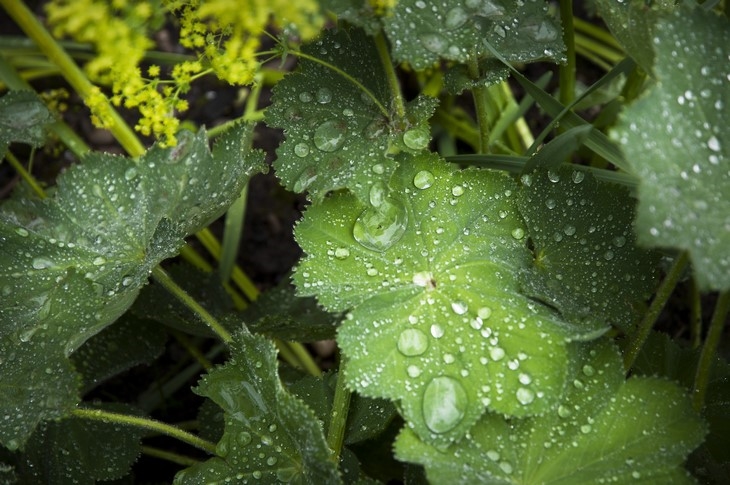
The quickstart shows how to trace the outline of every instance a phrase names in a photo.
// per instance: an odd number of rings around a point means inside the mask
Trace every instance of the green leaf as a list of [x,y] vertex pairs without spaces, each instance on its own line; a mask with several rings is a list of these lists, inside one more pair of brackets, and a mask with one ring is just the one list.
[[275,86],[272,106],[267,111],[266,120],[269,125],[284,128],[286,139],[277,150],[276,174],[286,187],[295,192],[308,191],[313,200],[321,200],[327,192],[347,187],[363,200],[367,200],[369,188],[375,183],[387,181],[396,167],[394,160],[388,156],[391,151],[420,151],[428,145],[430,136],[426,122],[435,108],[436,100],[419,98],[413,102],[404,119],[392,119],[389,111],[390,97],[382,64],[371,38],[358,30],[327,32],[321,40],[303,49],[307,55],[316,58],[319,62],[306,58],[300,60],[301,70],[286,77]]
[[313,413],[299,400],[284,390],[278,377],[275,347],[268,339],[250,334],[245,330],[237,335],[231,349],[231,357],[226,364],[211,371],[200,382],[195,392],[216,402],[224,411],[225,431],[216,448],[217,456],[178,473],[175,478],[176,484],[225,483],[229,481],[256,480],[262,483],[273,483],[278,480],[289,483],[341,483],[335,464],[330,458],[330,454],[321,429]]
[[8,145],[12,142],[20,142],[29,144],[36,147],[41,147],[45,143],[47,126],[56,120],[34,91],[11,91],[0,98],[0,161],[4,158]]
[[730,24],[727,19],[697,7],[693,10],[681,9],[659,22],[653,42],[656,53],[655,73],[658,81],[649,94],[625,110],[615,133],[635,174],[640,177],[637,228],[640,243],[655,247],[671,247],[689,251],[697,280],[703,290],[730,290],[730,197],[730,172],[726,169],[730,159],[730,118],[727,111],[730,75]]
[[152,363],[163,351],[167,335],[161,327],[148,320],[141,320],[126,312],[115,325],[106,328],[83,344],[71,357],[72,363],[83,379],[82,394],[85,394],[103,382],[137,365]]
[[324,9],[331,11],[337,16],[338,20],[343,20],[363,29],[368,35],[376,35],[382,28],[380,18],[376,14],[371,2],[359,0],[321,0],[320,3]]
[[[0,438],[3,444],[21,445],[41,418],[57,417],[67,410],[76,385],[59,390],[58,383],[76,381],[69,364],[61,361],[87,340],[117,319],[131,305],[155,264],[176,253],[186,236],[200,229],[219,216],[236,196],[250,175],[261,167],[260,157],[249,157],[250,126],[241,125],[225,135],[210,154],[204,131],[196,135],[183,131],[176,147],[169,149],[154,147],[137,160],[96,153],[60,176],[52,198],[8,200],[0,209],[0,349],[6,355],[18,345],[17,357],[3,359],[2,387],[13,381],[8,376],[19,376],[13,393],[4,393],[0,405],[0,415],[12,414],[13,420],[0,420]],[[27,407],[26,399],[31,392],[34,396],[33,412],[16,412]],[[57,402],[60,408],[41,411],[47,404]]]
[[563,389],[566,366],[566,340],[583,337],[586,331],[562,322],[552,310],[520,294],[519,273],[532,263],[524,228],[515,206],[517,184],[503,173],[474,169],[459,171],[431,154],[403,160],[391,183],[391,192],[371,197],[379,206],[364,206],[352,194],[336,193],[318,205],[310,206],[296,229],[296,237],[306,254],[293,279],[302,294],[313,294],[330,311],[353,309],[339,330],[338,341],[348,359],[348,384],[363,395],[399,400],[402,413],[419,435],[442,445],[461,438],[487,407],[506,414],[521,416],[540,413],[551,406]]
[[624,382],[622,362],[616,348],[606,340],[576,349],[570,364],[570,385],[561,402],[541,416],[510,421],[494,413],[486,414],[470,431],[470,438],[441,451],[419,440],[413,430],[405,429],[396,442],[395,451],[398,458],[423,464],[432,483],[550,484],[621,483],[694,483],[681,464],[692,449],[701,443],[706,431],[703,423],[694,412],[685,390],[673,383],[662,379],[635,377]]
[[[28,442],[18,470],[24,483],[85,484],[94,485],[97,481],[119,479],[128,474],[131,466],[140,455],[140,441],[145,431],[139,428],[72,417],[60,421],[45,423],[38,428]],[[130,406],[117,404],[104,406],[110,410],[136,415],[140,412]]]
[[534,259],[531,268],[522,275],[526,293],[559,309],[567,321],[580,322],[599,330],[611,324],[628,331],[642,313],[642,305],[653,291],[660,255],[656,252],[638,248],[632,225],[635,201],[630,198],[627,190],[617,185],[598,182],[589,172],[565,167],[558,169],[522,175],[523,186],[518,201],[519,210],[525,220],[533,247]]
[[465,63],[486,56],[489,52],[485,44],[490,44],[509,61],[527,62],[542,59],[550,59],[560,62],[564,59],[560,22],[548,15],[546,3],[540,0],[527,0],[518,4],[501,0],[471,0],[444,2],[426,2],[422,0],[399,0],[393,10],[393,14],[383,17],[384,29],[391,43],[393,56],[399,62],[405,61],[417,69],[424,69],[443,59]]

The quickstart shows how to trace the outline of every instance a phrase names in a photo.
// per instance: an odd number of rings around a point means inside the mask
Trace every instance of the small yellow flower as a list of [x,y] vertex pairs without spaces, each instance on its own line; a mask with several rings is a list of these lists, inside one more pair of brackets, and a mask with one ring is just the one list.
[[148,69],[148,75],[151,77],[158,77],[160,74],[160,67],[156,65],[150,65]]

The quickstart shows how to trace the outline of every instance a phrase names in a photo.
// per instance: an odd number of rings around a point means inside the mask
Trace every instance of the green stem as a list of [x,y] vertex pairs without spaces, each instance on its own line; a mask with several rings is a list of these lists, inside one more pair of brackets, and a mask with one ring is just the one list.
[[630,341],[624,356],[624,367],[626,371],[630,370],[644,343],[648,337],[656,321],[665,305],[675,288],[689,260],[687,252],[682,252],[677,258],[663,281],[657,291],[653,301]]
[[[64,77],[83,99],[88,99],[92,94],[95,88],[69,55],[53,38],[21,0],[0,0],[2,6],[29,38],[33,39],[37,46],[51,62],[58,66]],[[144,147],[135,134],[107,99],[102,102],[102,109],[109,113],[112,124],[110,131],[129,154],[133,156],[140,156],[145,152]]]
[[385,74],[390,90],[397,118],[401,120],[405,118],[405,104],[402,96],[399,82],[392,61],[386,39],[381,30],[375,37],[375,44],[384,69]]
[[332,453],[332,459],[338,463],[343,444],[351,397],[351,392],[346,386],[344,373],[346,363],[343,357],[338,375],[330,421],[327,434],[327,443]]
[[353,84],[370,98],[378,109],[386,118],[390,119],[390,113],[375,95],[359,81],[338,67],[319,58],[310,55],[300,51],[294,52],[298,57],[306,59],[319,64],[335,72],[343,77]]
[[571,103],[575,96],[576,68],[576,57],[573,18],[573,4],[572,0],[560,0],[560,13],[563,30],[563,40],[566,46],[566,54],[567,62],[560,65],[559,71],[560,75],[560,90],[559,97],[560,101],[563,105],[567,105]]
[[[489,88],[486,86],[479,86],[472,90],[474,101],[478,127],[479,127],[479,141],[480,141],[478,153],[484,154],[489,152],[489,141],[490,137],[489,128],[489,115],[488,108]],[[469,74],[472,79],[477,80],[480,75],[478,63],[478,59],[474,58],[468,63]]]
[[186,467],[192,466],[201,462],[199,460],[172,452],[149,446],[140,446],[142,453],[148,456],[158,458]]
[[160,284],[181,302],[200,317],[214,332],[223,342],[229,344],[233,339],[230,333],[204,308],[171,278],[159,265],[153,269],[152,274],[153,279]]
[[690,282],[688,295],[690,310],[690,319],[691,337],[690,339],[693,349],[698,349],[702,343],[702,307],[700,291],[695,278],[691,278]]
[[37,182],[33,176],[28,172],[20,161],[9,151],[6,151],[5,157],[10,164],[21,177],[31,188],[40,199],[46,198],[46,194],[44,190]]
[[703,408],[709,382],[712,366],[722,334],[728,313],[730,310],[730,290],[720,294],[710,324],[705,342],[701,352],[695,377],[693,391],[693,407],[699,412]]
[[157,432],[177,439],[211,454],[215,454],[215,445],[212,443],[197,436],[182,430],[174,426],[151,419],[111,412],[99,409],[83,408],[78,408],[73,410],[71,414],[78,418],[101,421],[107,423],[117,423],[123,425],[138,427]]

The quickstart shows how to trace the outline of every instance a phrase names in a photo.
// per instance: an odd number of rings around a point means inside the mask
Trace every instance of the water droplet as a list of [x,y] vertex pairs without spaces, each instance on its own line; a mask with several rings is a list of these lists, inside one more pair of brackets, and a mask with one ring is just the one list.
[[48,259],[40,257],[39,257],[32,259],[32,267],[39,270],[49,268],[54,266],[55,264],[54,262]]
[[407,372],[410,377],[412,378],[416,378],[421,375],[421,371],[420,368],[414,365],[409,365],[407,368]]
[[464,194],[464,187],[460,185],[457,185],[453,187],[451,191],[453,196],[458,197]]
[[346,259],[350,254],[349,249],[348,249],[344,247],[337,247],[339,248],[335,249],[334,254],[337,259]]
[[384,173],[385,169],[385,168],[383,164],[376,164],[371,167],[371,168],[373,172],[380,175]]
[[548,171],[548,178],[551,182],[556,183],[560,181],[560,175],[557,171],[549,170]]
[[456,29],[462,26],[469,18],[469,14],[462,8],[457,6],[448,11],[445,16],[444,24],[447,29]]
[[374,207],[380,207],[386,199],[387,191],[385,185],[381,182],[375,182],[371,187],[369,192],[369,196],[370,204]]
[[137,168],[131,167],[126,170],[124,174],[124,178],[128,181],[132,180],[136,177],[138,173],[136,169]]
[[412,282],[416,285],[422,287],[433,287],[433,277],[431,272],[425,271],[421,271],[423,272],[418,272],[413,275]]
[[428,338],[421,330],[410,328],[401,332],[397,343],[397,347],[400,352],[406,356],[415,356],[423,354],[428,349]]
[[556,201],[553,199],[547,199],[545,202],[546,207],[549,209],[554,209],[556,206]]
[[316,96],[317,102],[321,104],[326,104],[331,102],[332,98],[332,93],[329,88],[323,87],[317,91]]
[[251,443],[252,439],[252,438],[251,434],[245,431],[242,432],[237,435],[237,441],[239,445],[245,446]]
[[530,375],[525,373],[520,373],[518,377],[519,382],[524,385],[529,385],[532,381],[532,379]]
[[482,307],[477,310],[477,316],[483,320],[486,320],[490,318],[492,312],[491,308],[486,307]]
[[313,98],[312,94],[308,92],[300,92],[299,97],[300,101],[306,103],[310,102],[314,99]]
[[522,184],[528,187],[532,185],[532,181],[533,181],[532,175],[528,174],[524,174],[525,175],[522,175],[520,181],[521,179]]
[[437,338],[441,338],[444,334],[444,330],[440,325],[436,324],[432,324],[430,328],[430,332],[433,337],[439,339]]
[[410,148],[415,150],[419,150],[423,149],[427,147],[430,141],[430,135],[427,129],[420,127],[408,130],[403,134],[403,141],[406,146]]
[[277,458],[272,456],[273,457],[268,457],[266,461],[267,465],[272,466],[274,466],[277,462],[278,461]]
[[439,54],[443,53],[448,47],[448,43],[444,37],[437,33],[428,33],[420,36],[420,40],[425,49],[429,51],[434,53]]
[[609,261],[613,259],[614,258],[614,254],[613,251],[609,250],[607,250],[604,254],[603,256],[606,261]]
[[500,469],[506,474],[510,474],[513,472],[513,468],[511,464],[510,463],[506,461],[502,461],[499,465]]
[[531,389],[523,388],[519,388],[516,392],[516,396],[518,401],[523,405],[527,405],[533,402],[535,398],[535,393]]
[[100,256],[98,256],[91,262],[96,266],[101,266],[105,264],[106,263],[106,259],[104,257]]
[[461,384],[451,377],[443,376],[432,379],[424,391],[422,407],[425,424],[434,433],[444,433],[450,431],[461,422],[465,414],[468,402],[466,392]]
[[128,276],[122,279],[122,285],[126,287],[126,286],[130,286],[133,282],[133,278]]
[[572,175],[572,179],[574,183],[578,184],[582,182],[583,181],[585,177],[585,173],[581,171],[575,170],[577,171],[573,171]]
[[614,237],[613,242],[614,246],[618,247],[619,248],[623,247],[626,243],[626,238],[622,236],[619,236],[615,238]]
[[366,209],[356,220],[353,229],[353,238],[365,248],[380,252],[384,252],[398,241],[404,235],[407,225],[407,212],[403,204],[394,199],[387,198],[379,206]]
[[712,151],[719,152],[720,150],[720,143],[716,136],[713,135],[713,136],[708,139],[707,143],[708,149],[709,147]]
[[300,193],[305,191],[318,177],[315,167],[310,166],[304,169],[295,182],[293,188],[294,192]]
[[528,25],[524,27],[525,32],[536,42],[547,42],[555,40],[558,36],[558,32],[555,27],[546,21],[542,21],[537,25]]
[[592,366],[588,365],[584,365],[582,369],[583,374],[588,377],[590,377],[594,375],[595,374],[595,370]]
[[317,148],[325,152],[333,152],[341,148],[345,141],[347,130],[347,124],[340,120],[330,120],[321,124],[315,129],[314,136],[314,143]]
[[295,477],[299,475],[299,470],[296,468],[291,467],[287,468],[281,468],[277,469],[276,476],[279,481],[283,483],[288,483],[292,481]]
[[493,450],[488,450],[486,454],[489,459],[496,462],[498,460],[499,460],[501,455],[497,451]]
[[414,177],[413,182],[415,186],[420,189],[424,190],[432,186],[435,180],[435,178],[432,173],[426,170],[422,170],[417,173]]
[[561,404],[558,408],[558,415],[562,418],[567,418],[572,414],[570,408],[566,406]]
[[461,315],[467,312],[468,308],[467,304],[465,302],[461,301],[455,301],[451,303],[451,307],[455,314]]
[[216,454],[220,457],[225,457],[228,453],[229,450],[227,441],[222,440],[221,439],[216,446]]
[[571,236],[575,234],[576,230],[575,226],[570,225],[566,225],[563,230],[563,231],[566,235]]
[[580,429],[583,434],[587,434],[591,432],[592,430],[592,429],[591,425],[585,424],[580,427]]
[[521,228],[516,228],[511,231],[511,233],[512,237],[517,240],[523,239],[524,235],[524,230]]
[[490,356],[492,360],[497,361],[498,361],[505,357],[505,352],[502,348],[498,347],[491,347],[489,351]]
[[19,227],[15,229],[16,234],[17,234],[22,237],[27,237],[29,234],[29,230],[28,232],[25,228]]
[[383,118],[379,117],[372,121],[364,128],[363,133],[366,138],[370,139],[374,139],[379,137],[385,133],[387,129],[387,122]]
[[298,143],[294,148],[294,152],[297,156],[302,158],[307,156],[309,154],[310,150],[309,146],[305,143]]

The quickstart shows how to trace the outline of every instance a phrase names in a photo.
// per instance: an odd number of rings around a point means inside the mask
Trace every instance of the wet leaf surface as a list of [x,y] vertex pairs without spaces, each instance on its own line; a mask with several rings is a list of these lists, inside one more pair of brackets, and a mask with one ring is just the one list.
[[35,92],[29,91],[10,91],[0,98],[0,161],[4,158],[7,147],[11,142],[20,142],[32,145],[36,147],[42,146],[45,141],[47,126],[55,121],[51,113]]

